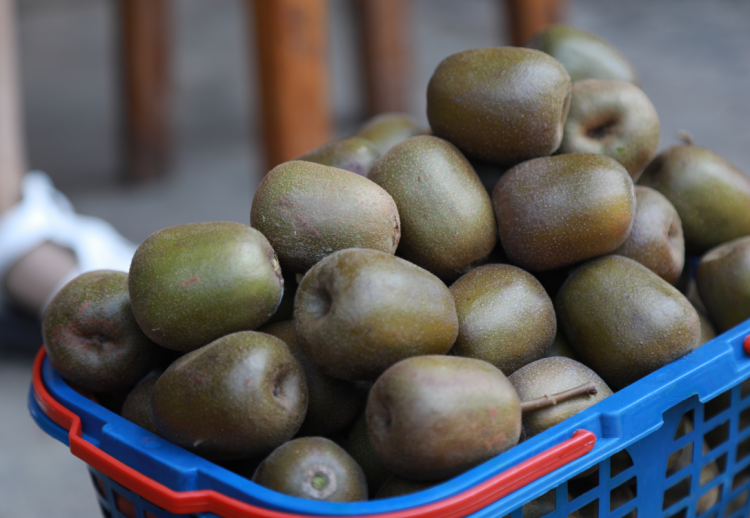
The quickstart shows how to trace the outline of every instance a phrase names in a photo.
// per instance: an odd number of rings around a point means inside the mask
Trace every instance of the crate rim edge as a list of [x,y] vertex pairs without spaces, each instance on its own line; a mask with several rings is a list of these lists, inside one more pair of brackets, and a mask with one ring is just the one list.
[[[503,500],[503,504],[521,504],[528,500],[529,493],[536,494],[556,486],[555,477],[567,479],[630,445],[663,425],[663,411],[695,395],[704,403],[747,377],[750,366],[747,356],[750,352],[750,319],[715,338],[684,357],[658,370],[594,406],[524,443],[535,442],[532,451],[513,456],[514,448],[460,476],[439,486],[447,485],[471,473],[475,475],[472,484],[476,485],[488,476],[480,468],[492,469],[493,474],[511,464],[526,460],[549,446],[579,428],[594,430],[599,439],[592,453],[570,465],[559,468],[554,477],[548,477],[521,488]],[[358,504],[333,504],[334,515],[349,514],[364,516],[382,512],[354,510]],[[308,516],[329,514],[315,506],[323,503],[298,499],[284,495],[286,499],[298,500],[316,509],[305,508],[298,512]],[[644,411],[633,412],[633,407],[655,406],[655,401],[659,402],[656,413],[643,420]],[[718,369],[727,375],[709,377],[710,384],[703,379],[701,371],[709,366],[713,372]],[[394,507],[404,507],[409,496],[375,502],[392,502]],[[350,512],[342,513],[343,508],[335,506],[345,506]],[[623,427],[631,434],[623,437]],[[459,491],[455,490],[447,493],[450,497]],[[630,415],[629,422],[622,421]],[[637,414],[635,419],[629,414]],[[499,469],[497,459],[501,459]],[[629,429],[635,427],[636,433]],[[50,365],[50,371],[56,374]]]
[[[46,355],[43,346],[35,359],[33,370],[33,397],[42,412],[61,428],[68,429],[68,439],[71,453],[118,483],[168,511],[177,514],[223,511],[228,516],[254,516],[260,518],[291,518],[310,515],[271,510],[236,500],[211,490],[183,491],[174,491],[112,457],[84,439],[80,417],[56,401],[49,393],[43,383],[41,372]],[[578,430],[566,441],[545,451],[518,465],[511,467],[492,478],[461,493],[428,504],[395,511],[358,515],[364,518],[462,517],[485,507],[518,489],[575,460],[591,451],[596,443],[596,435],[587,430]]]

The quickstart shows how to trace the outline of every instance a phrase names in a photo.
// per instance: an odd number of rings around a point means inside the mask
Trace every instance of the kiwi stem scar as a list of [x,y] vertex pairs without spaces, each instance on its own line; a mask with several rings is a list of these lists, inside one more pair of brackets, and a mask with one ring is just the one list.
[[315,499],[325,499],[332,495],[337,489],[336,477],[333,471],[326,466],[322,465],[318,465],[310,468],[304,474],[304,483],[302,487],[303,492]]
[[551,395],[547,395],[527,401],[521,402],[521,413],[549,407],[565,401],[579,395],[586,394],[596,395],[598,392],[595,383],[591,382],[562,392]]
[[312,482],[313,487],[317,490],[322,490],[320,489],[324,488],[327,483],[327,478],[322,475],[318,474],[313,477]]

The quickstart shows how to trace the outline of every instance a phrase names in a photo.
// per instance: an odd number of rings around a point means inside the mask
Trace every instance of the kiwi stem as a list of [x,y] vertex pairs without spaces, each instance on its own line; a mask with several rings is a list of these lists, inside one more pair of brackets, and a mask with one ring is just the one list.
[[678,138],[682,141],[684,145],[689,146],[693,146],[694,144],[694,139],[691,133],[686,130],[679,130],[678,133]]
[[582,394],[587,394],[596,395],[598,391],[594,383],[591,382],[562,392],[551,395],[547,395],[527,401],[521,402],[521,413],[549,407]]

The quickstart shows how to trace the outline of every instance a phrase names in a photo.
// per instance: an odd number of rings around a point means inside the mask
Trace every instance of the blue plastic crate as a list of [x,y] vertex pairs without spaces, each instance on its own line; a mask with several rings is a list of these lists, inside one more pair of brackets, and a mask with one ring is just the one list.
[[[750,319],[686,356],[618,392],[598,404],[464,474],[428,490],[402,497],[359,503],[324,503],[295,498],[273,492],[165,441],[96,404],[70,388],[45,359],[41,374],[46,390],[58,402],[81,418],[83,439],[117,460],[176,492],[213,490],[229,497],[268,510],[296,514],[338,516],[379,514],[415,509],[466,492],[490,478],[570,438],[577,429],[594,432],[598,441],[589,453],[471,514],[472,517],[524,517],[522,505],[554,491],[556,510],[544,516],[564,518],[578,510],[602,518],[638,517],[643,518],[672,517],[735,518],[750,517],[750,380],[750,357],[742,347],[750,331]],[[174,514],[158,507],[93,468],[91,472],[104,516],[132,517],[217,516],[210,513]],[[37,402],[32,386],[28,407],[39,426],[62,442],[68,444],[68,432],[49,418]],[[631,499],[615,509],[610,502],[613,490]],[[680,457],[680,470],[667,473],[667,460]],[[592,469],[597,464],[596,472],[580,480],[571,479]],[[685,428],[686,419],[692,426]]]

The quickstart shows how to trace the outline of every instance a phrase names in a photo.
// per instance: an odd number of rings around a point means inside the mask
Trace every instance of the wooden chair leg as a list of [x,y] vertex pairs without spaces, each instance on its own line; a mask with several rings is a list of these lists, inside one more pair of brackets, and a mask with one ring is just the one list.
[[511,46],[523,46],[538,32],[548,25],[562,20],[566,0],[505,0],[508,15]]
[[409,51],[410,46],[407,40],[409,23],[408,0],[359,0],[358,5],[359,26],[362,33],[366,89],[369,116],[384,112],[404,112],[408,110],[408,93],[411,79],[409,75],[411,62]]
[[332,121],[329,96],[326,39],[326,0],[251,0],[257,43],[260,71],[261,108],[266,158],[268,169],[298,156],[330,140],[332,131]]
[[124,88],[124,151],[125,177],[131,181],[140,181],[163,175],[168,168],[171,148],[170,118],[169,13],[168,0],[119,0],[120,41],[122,57],[122,76]]

